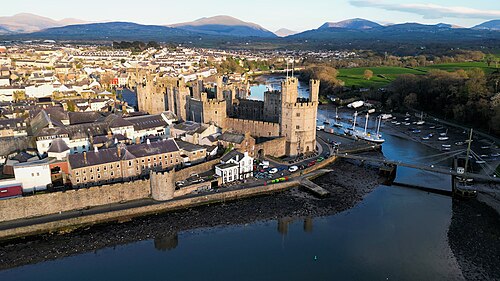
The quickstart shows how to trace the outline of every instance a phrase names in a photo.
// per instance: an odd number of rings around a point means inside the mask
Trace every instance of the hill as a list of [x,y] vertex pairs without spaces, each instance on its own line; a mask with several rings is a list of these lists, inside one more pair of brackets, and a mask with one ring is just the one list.
[[284,28],[282,28],[274,32],[277,36],[282,37],[284,37],[292,35],[299,33],[299,32]]
[[171,25],[173,27],[189,31],[205,34],[221,36],[253,37],[272,38],[276,37],[276,35],[270,31],[256,24],[242,21],[233,17],[221,15],[223,16],[206,17],[190,22],[182,23]]
[[29,13],[22,13],[12,16],[0,17],[0,27],[7,30],[12,33],[23,33],[34,32],[42,30],[47,28],[63,26],[71,24],[78,24],[85,23],[84,21],[76,19],[64,19],[59,21]]
[[358,18],[354,18],[356,19],[350,19],[338,22],[328,22],[319,27],[318,29],[339,28],[346,29],[350,29],[363,30],[381,27],[381,25],[372,21],[367,20]]
[[491,20],[475,26],[474,25],[473,29],[477,29],[490,30],[500,31],[500,20]]
[[143,25],[127,22],[109,22],[107,23],[100,23],[71,25],[62,27],[50,28],[41,31],[28,34],[20,34],[12,37],[22,39],[26,38],[35,39],[70,40],[89,40],[96,41],[103,40],[107,41],[112,40],[156,40],[160,41],[165,40],[191,37],[193,38],[199,35],[191,32],[171,27],[150,25]]

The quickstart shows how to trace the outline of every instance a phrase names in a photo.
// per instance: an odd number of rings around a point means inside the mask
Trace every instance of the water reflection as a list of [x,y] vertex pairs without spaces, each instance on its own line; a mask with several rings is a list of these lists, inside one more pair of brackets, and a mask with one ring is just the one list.
[[178,233],[176,232],[177,233],[167,234],[163,236],[158,236],[154,238],[154,248],[160,251],[168,251],[174,249],[178,246]]
[[[294,219],[287,217],[285,218],[281,218],[277,220],[277,229],[280,234],[284,236],[288,234],[289,230],[289,226],[299,219]],[[313,229],[313,218],[311,217],[306,217],[303,221],[303,231],[306,233],[312,233]]]

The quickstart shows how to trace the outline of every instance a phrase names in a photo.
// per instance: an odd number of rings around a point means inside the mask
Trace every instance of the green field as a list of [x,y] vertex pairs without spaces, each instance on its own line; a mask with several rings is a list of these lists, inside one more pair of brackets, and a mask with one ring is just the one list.
[[[492,73],[495,69],[493,64],[492,67],[487,67],[487,64],[483,62],[468,62],[464,63],[454,63],[440,64],[423,67],[412,68],[398,67],[367,67],[351,68],[339,69],[338,79],[344,81],[346,87],[353,87],[368,88],[372,87],[377,88],[385,87],[396,78],[399,74],[412,74],[421,75],[425,74],[430,70],[436,69],[448,71],[455,71],[461,69],[465,70],[473,68],[481,68],[487,73]],[[374,72],[373,77],[369,80],[364,79],[364,71],[368,69]]]

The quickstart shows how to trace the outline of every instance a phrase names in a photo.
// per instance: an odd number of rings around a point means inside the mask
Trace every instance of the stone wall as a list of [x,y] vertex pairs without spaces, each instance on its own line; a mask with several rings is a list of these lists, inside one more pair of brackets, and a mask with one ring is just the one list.
[[257,155],[261,154],[264,155],[269,155],[275,157],[281,157],[285,155],[286,151],[286,139],[283,137],[279,137],[274,139],[260,143],[255,145],[255,150]]
[[280,132],[280,128],[278,123],[274,123],[268,122],[247,120],[241,119],[231,118],[227,118],[225,124],[226,122],[226,127],[223,129],[231,130],[235,132],[241,133],[243,134],[248,132],[251,135],[257,137],[274,137],[279,136]]
[[165,212],[212,203],[223,202],[282,191],[298,185],[298,181],[290,181],[281,183],[259,187],[209,194],[205,196],[201,196],[177,200],[168,201],[156,204],[140,207],[85,216],[52,222],[27,226],[4,230],[0,230],[0,240],[12,239],[18,237],[22,237],[50,232],[67,231],[96,224],[124,220],[128,220],[134,217],[160,213]]
[[0,200],[0,222],[24,218],[28,218],[41,216],[102,205],[110,204],[147,198],[150,196],[150,180],[139,181],[94,187],[87,189],[70,190],[65,192],[58,192],[25,197],[16,198],[5,200]]
[[190,167],[184,168],[176,172],[174,177],[175,181],[184,180],[188,178],[194,173],[201,173],[206,171],[213,170],[214,166],[220,163],[220,159],[216,159],[198,164]]

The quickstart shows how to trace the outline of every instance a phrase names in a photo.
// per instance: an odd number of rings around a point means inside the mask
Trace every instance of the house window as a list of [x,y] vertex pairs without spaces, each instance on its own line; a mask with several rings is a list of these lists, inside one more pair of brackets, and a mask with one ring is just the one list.
[[128,164],[130,168],[132,165],[132,161],[129,161]]
[[78,176],[79,174],[79,172],[75,172],[75,175]]
[[112,172],[109,174],[112,176],[114,176],[114,173]]
[[117,164],[116,167],[119,168],[120,166],[120,164]]
[[80,179],[77,179],[76,182],[79,183],[80,181]]
[[300,113],[296,113],[296,117],[300,117]]
[[106,171],[107,169],[106,165],[105,167],[104,165],[103,170]]
[[100,170],[99,166],[98,168],[97,166],[96,171],[99,172]]
[[297,124],[296,129],[300,129],[300,126],[298,125]]

